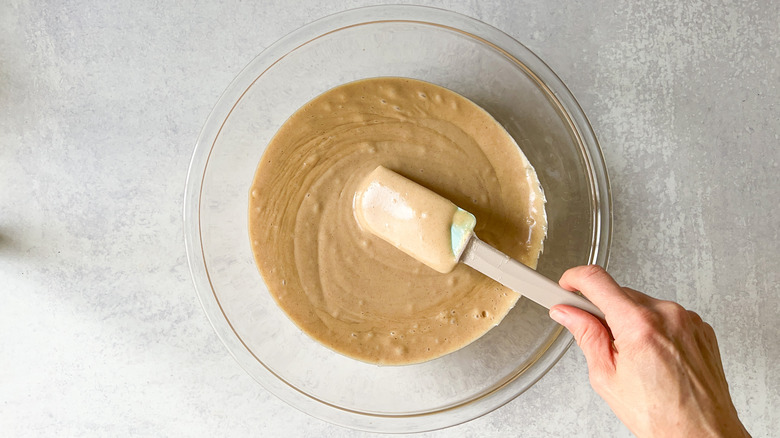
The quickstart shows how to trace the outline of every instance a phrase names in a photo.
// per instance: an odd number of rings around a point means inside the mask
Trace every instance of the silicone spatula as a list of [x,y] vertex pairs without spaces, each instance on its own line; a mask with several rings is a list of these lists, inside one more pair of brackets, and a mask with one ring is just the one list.
[[586,298],[563,289],[554,282],[482,241],[474,233],[476,218],[470,213],[458,207],[442,196],[380,165],[364,179],[354,198],[353,208],[356,219],[363,229],[379,237],[424,264],[442,273],[449,273],[460,261],[514,291],[547,308],[561,303],[579,308],[603,319],[605,315]]

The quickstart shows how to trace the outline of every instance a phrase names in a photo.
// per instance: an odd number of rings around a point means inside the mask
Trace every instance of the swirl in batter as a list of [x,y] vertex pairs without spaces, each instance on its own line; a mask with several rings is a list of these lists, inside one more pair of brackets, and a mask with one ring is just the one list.
[[535,172],[510,135],[485,111],[459,94],[429,83],[405,78],[373,78],[345,84],[318,96],[292,115],[270,142],[258,166],[250,192],[249,224],[252,247],[258,267],[275,301],[303,331],[335,351],[366,362],[391,365],[409,364],[434,359],[471,343],[500,322],[520,296],[461,264],[447,275],[435,271],[360,228],[353,214],[353,199],[361,181],[380,164],[436,192],[474,214],[477,219],[476,233],[483,240],[530,267],[536,267],[546,230],[543,194]]

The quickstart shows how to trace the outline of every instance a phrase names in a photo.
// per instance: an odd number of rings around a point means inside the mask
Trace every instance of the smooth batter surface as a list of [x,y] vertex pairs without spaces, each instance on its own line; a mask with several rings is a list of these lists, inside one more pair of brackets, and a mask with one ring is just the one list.
[[535,172],[505,130],[483,110],[458,94],[425,82],[401,78],[374,78],[346,84],[320,95],[291,116],[271,141],[258,167],[250,193],[250,237],[257,265],[275,301],[303,331],[336,351],[363,361],[384,364],[407,364],[433,359],[467,345],[498,323],[514,305],[520,296],[461,264],[446,275],[429,268],[358,225],[353,213],[353,199],[361,181],[380,164],[430,189],[475,214],[477,221],[476,233],[484,241],[531,267],[535,267],[545,233],[544,199]]

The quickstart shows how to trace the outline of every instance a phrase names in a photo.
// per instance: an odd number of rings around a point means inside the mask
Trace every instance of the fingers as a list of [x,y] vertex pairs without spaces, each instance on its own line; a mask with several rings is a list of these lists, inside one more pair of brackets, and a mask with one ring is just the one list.
[[705,324],[702,319],[697,313],[693,311],[688,310],[686,311],[688,315],[688,316],[693,323],[697,326],[702,326]]
[[711,325],[703,321],[701,317],[696,312],[690,311],[686,311],[695,328],[696,339],[702,351],[708,352],[710,356],[705,358],[708,364],[715,374],[721,375],[725,381],[725,375],[722,366],[722,361],[716,336],[714,330]]
[[619,286],[611,276],[601,267],[597,265],[587,265],[569,269],[562,276],[559,283],[562,288],[572,291],[579,291],[604,312],[608,319],[611,314],[621,314],[637,306],[631,296]]
[[568,329],[574,336],[577,343],[582,350],[586,358],[591,376],[600,376],[614,371],[614,352],[611,337],[607,329],[598,318],[583,310],[565,305],[556,305],[551,308],[549,313],[551,318]]

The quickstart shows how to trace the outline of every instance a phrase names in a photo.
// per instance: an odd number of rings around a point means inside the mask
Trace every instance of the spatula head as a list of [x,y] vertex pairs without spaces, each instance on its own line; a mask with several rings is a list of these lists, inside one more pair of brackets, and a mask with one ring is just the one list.
[[356,219],[363,229],[377,236],[426,265],[442,273],[448,273],[456,266],[472,234],[477,221],[472,214],[456,206],[452,202],[432,191],[380,165],[363,180],[354,198],[353,208]]

